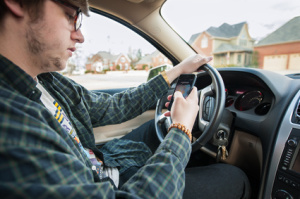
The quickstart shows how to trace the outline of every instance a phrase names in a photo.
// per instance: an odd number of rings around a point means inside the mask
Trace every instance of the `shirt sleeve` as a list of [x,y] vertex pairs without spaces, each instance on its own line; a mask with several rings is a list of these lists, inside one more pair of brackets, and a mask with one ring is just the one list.
[[184,169],[190,156],[191,148],[188,137],[178,129],[172,129],[155,153],[146,163],[128,182],[124,184],[121,190],[116,190],[114,186],[109,182],[95,182],[92,166],[78,149],[75,141],[61,127],[54,117],[41,105],[26,98],[18,93],[12,93],[1,87],[0,106],[0,132],[1,136],[0,143],[0,193],[7,198],[37,198],[41,199],[48,198],[134,198],[180,198],[184,189]]
[[58,128],[57,124],[49,125],[44,125],[45,121],[38,122],[38,119],[31,118],[31,122],[26,119],[22,120],[12,120],[17,117],[12,116],[5,119],[10,123],[15,125],[4,125],[2,122],[0,127],[2,136],[0,143],[0,160],[1,164],[0,171],[0,192],[8,198],[38,198],[42,199],[47,198],[119,198],[181,198],[184,188],[184,170],[189,158],[191,147],[187,136],[179,130],[175,129],[171,130],[156,152],[138,172],[128,182],[124,184],[121,190],[116,190],[114,186],[109,182],[101,182],[95,183],[91,168],[84,163],[84,161],[77,156],[72,149],[72,143],[67,140],[70,139],[53,130]]
[[123,185],[121,189],[131,194],[138,195],[143,198],[182,198],[183,193],[185,185],[185,171],[184,171],[190,157],[191,151],[191,145],[188,136],[178,129],[172,129],[165,138],[155,153],[139,171]]
[[39,76],[40,83],[44,82],[43,85],[51,95],[58,100],[72,121],[76,118],[80,122],[84,121],[84,123],[90,128],[112,124],[118,124],[129,120],[141,114],[146,111],[151,107],[156,104],[157,100],[161,98],[164,94],[168,92],[169,87],[162,75],[158,75],[147,82],[136,87],[130,88],[122,92],[111,95],[104,92],[90,91],[70,79],[65,77],[58,73],[47,74],[47,73]]
[[88,107],[90,115],[91,121],[94,127],[106,125],[111,124],[117,124],[131,119],[141,114],[146,111],[157,102],[157,100],[163,96],[167,92],[169,87],[162,75],[158,75],[158,76],[152,79],[148,82],[141,85],[135,88],[130,88],[123,92],[112,95],[101,93],[92,94],[84,92],[82,96]]

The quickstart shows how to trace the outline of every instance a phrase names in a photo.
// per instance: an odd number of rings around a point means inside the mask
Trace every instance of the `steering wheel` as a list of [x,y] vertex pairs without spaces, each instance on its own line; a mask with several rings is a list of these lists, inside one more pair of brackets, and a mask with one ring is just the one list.
[[[198,127],[202,133],[197,139],[193,135],[192,145],[192,151],[196,151],[206,144],[212,137],[217,130],[221,121],[225,104],[226,95],[225,94],[225,88],[222,77],[216,69],[208,64],[203,64],[199,69],[205,71],[203,72],[208,73],[212,80],[212,83],[206,87],[198,91],[199,101],[199,106],[198,119],[194,122]],[[163,140],[165,136],[163,132],[163,128],[168,129],[172,122],[170,117],[165,117],[162,111],[165,105],[164,104],[166,101],[167,96],[165,94],[157,103],[155,115],[155,123],[156,133],[160,141],[164,141]],[[209,119],[203,115],[210,111],[212,113],[209,118]],[[209,103],[213,103],[215,104],[209,107]],[[207,97],[211,97],[212,100],[207,100]],[[199,78],[199,72],[197,78]],[[214,110],[207,110],[212,109]]]

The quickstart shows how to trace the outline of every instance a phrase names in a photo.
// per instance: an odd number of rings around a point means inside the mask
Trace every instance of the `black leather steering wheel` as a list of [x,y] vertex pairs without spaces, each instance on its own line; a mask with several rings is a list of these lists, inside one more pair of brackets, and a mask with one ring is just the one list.
[[[225,92],[225,88],[222,77],[216,69],[208,64],[204,64],[199,68],[209,74],[213,82],[208,86],[198,91],[199,101],[199,109],[198,118],[195,123],[199,128],[202,133],[198,138],[193,137],[192,147],[192,151],[198,150],[208,142],[217,131],[222,118],[224,107],[225,109],[225,101],[226,97]],[[164,133],[163,128],[167,129],[171,124],[171,117],[165,117],[161,110],[165,107],[166,97],[168,96],[164,95],[157,103],[155,115],[155,126],[157,135],[159,140],[162,141],[165,137]],[[205,102],[208,96],[212,97],[214,102],[213,110],[208,122],[203,116],[203,107],[206,106],[207,108],[207,102]],[[196,77],[199,78],[199,75]]]

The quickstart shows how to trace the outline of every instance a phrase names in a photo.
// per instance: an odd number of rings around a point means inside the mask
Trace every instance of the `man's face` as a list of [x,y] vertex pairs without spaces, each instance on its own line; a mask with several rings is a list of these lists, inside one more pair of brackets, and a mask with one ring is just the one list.
[[67,61],[72,55],[75,50],[75,43],[82,43],[84,40],[83,36],[80,30],[76,31],[74,29],[74,18],[76,11],[72,8],[62,5],[56,2],[50,0],[46,0],[44,5],[44,9],[43,16],[35,22],[28,20],[28,24],[26,27],[26,38],[28,50],[38,73],[57,71],[64,69],[66,66]]

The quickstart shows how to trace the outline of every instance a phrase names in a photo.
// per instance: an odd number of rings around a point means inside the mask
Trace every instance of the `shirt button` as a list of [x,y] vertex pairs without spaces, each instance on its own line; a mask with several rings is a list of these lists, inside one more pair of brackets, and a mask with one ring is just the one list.
[[32,91],[32,94],[35,94],[35,91]]

